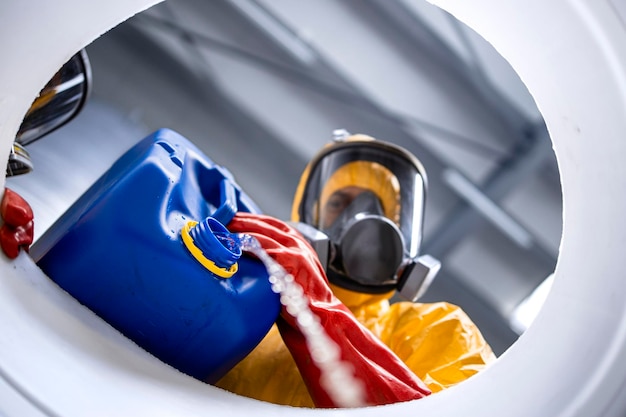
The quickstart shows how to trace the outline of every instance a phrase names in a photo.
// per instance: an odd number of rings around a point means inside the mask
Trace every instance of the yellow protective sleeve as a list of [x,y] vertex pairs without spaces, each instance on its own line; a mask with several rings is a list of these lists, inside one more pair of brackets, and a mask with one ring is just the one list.
[[476,326],[460,308],[448,303],[418,304],[401,302],[390,305],[385,313],[375,317],[356,317],[364,320],[365,325],[377,336],[419,377],[426,383],[433,393],[437,392],[463,381],[482,370],[496,359],[494,354]]
[[[401,302],[390,305],[386,296],[375,296],[358,294],[339,289],[333,288],[334,293],[352,310],[357,319],[385,343],[420,378],[424,381],[434,393],[463,381],[482,370],[496,358],[477,327],[459,307],[443,302],[428,304]],[[289,352],[283,343],[275,325],[257,348],[215,385],[241,395],[273,403],[301,407],[313,407],[313,403],[309,396],[303,381]]]
[[232,392],[244,396],[276,404],[313,408],[314,404],[309,394],[290,352],[283,342],[276,325],[274,325],[266,336],[254,350],[219,381],[214,385]]

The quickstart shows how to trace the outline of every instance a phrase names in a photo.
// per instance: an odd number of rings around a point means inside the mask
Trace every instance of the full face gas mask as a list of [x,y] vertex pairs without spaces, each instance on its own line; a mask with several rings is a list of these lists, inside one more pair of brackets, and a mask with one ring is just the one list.
[[403,148],[362,135],[339,135],[333,144],[324,148],[311,162],[303,174],[294,199],[292,218],[294,226],[307,237],[317,251],[330,281],[334,284],[352,291],[376,294],[397,290],[403,298],[415,301],[426,291],[440,267],[440,263],[429,255],[420,255],[427,181],[425,170],[417,158]]

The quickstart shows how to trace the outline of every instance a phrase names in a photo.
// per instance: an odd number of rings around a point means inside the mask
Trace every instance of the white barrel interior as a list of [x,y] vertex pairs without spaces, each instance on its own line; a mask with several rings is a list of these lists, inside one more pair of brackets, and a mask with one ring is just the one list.
[[[452,13],[487,39],[512,64],[535,98],[551,133],[562,179],[564,232],[552,291],[534,324],[491,368],[461,385],[419,401],[390,405],[384,412],[399,416],[622,416],[626,411],[626,299],[623,280],[623,247],[626,242],[626,165],[622,160],[626,152],[626,6],[617,0],[435,0],[436,4]],[[303,415],[380,416],[381,409],[323,410],[290,409],[243,398],[192,380],[148,355],[53,285],[24,253],[15,262],[0,256],[0,408],[5,416],[164,415],[292,416]],[[6,160],[16,131],[33,98],[49,78],[71,55],[114,26],[154,3],[150,0],[113,0],[92,2],[39,0],[28,3],[6,1],[0,8],[0,150],[0,159]]]

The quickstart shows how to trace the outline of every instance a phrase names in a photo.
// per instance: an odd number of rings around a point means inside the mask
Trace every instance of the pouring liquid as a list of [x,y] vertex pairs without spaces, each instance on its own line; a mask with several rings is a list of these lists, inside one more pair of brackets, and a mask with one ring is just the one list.
[[266,266],[273,291],[280,295],[280,302],[296,320],[298,327],[305,337],[308,350],[314,363],[321,372],[320,384],[332,400],[340,407],[360,407],[366,405],[363,382],[353,376],[351,365],[341,360],[339,347],[326,333],[320,322],[319,318],[310,310],[308,300],[302,288],[284,268],[267,254],[256,238],[248,234],[238,234],[242,251],[249,252],[253,254]]

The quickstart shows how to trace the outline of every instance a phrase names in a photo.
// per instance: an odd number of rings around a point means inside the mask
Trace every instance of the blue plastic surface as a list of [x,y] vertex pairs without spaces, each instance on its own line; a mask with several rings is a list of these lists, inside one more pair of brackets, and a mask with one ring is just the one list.
[[259,212],[258,207],[236,184],[227,170],[217,166],[190,142],[171,130],[163,129],[144,139],[125,154],[53,225],[31,249],[31,254],[45,273],[69,293],[147,351],[186,374],[211,383],[215,382],[252,350],[264,336],[278,317],[280,306],[278,295],[271,290],[266,269],[260,262],[244,254],[238,261],[240,270],[230,279],[215,276],[193,258],[181,240],[180,230],[190,220],[199,222],[215,214],[227,223],[235,211]]

